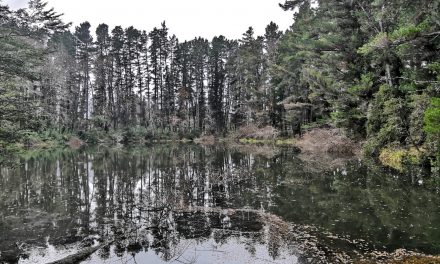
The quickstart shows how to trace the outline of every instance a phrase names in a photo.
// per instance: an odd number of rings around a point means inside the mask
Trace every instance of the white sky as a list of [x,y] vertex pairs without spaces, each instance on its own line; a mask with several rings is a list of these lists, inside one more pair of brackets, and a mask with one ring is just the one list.
[[[64,13],[64,22],[73,22],[74,27],[83,21],[89,21],[93,28],[93,33],[99,23],[106,23],[112,28],[118,24],[125,28],[132,25],[138,29],[150,31],[155,27],[159,27],[161,22],[165,20],[171,34],[175,34],[181,40],[189,40],[199,36],[209,39],[217,35],[223,35],[231,39],[238,39],[251,25],[259,36],[263,34],[268,22],[273,21],[279,25],[281,30],[287,29],[293,22],[293,13],[283,11],[277,4],[285,0],[126,0],[122,1],[112,0],[46,0],[49,7],[54,7],[58,13]],[[4,2],[13,8],[25,7],[27,0],[4,0]]]

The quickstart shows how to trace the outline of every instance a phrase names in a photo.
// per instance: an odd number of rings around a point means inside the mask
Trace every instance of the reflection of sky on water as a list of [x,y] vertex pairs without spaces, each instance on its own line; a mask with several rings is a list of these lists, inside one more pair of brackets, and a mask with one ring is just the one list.
[[[281,251],[279,256],[275,260],[269,255],[265,245],[255,244],[252,240],[241,237],[233,237],[223,243],[218,243],[212,238],[200,241],[192,240],[183,240],[173,248],[173,257],[166,261],[159,255],[152,250],[145,251],[143,250],[135,254],[127,253],[118,256],[115,252],[115,246],[110,247],[108,255],[103,259],[99,251],[81,263],[87,264],[114,263],[123,263],[127,264],[146,263],[156,264],[163,263],[204,263],[209,264],[213,263],[232,264],[265,264],[269,263],[286,264],[293,264],[298,263],[298,258],[285,248]],[[46,249],[34,250],[29,259],[19,262],[24,264],[31,263],[39,263],[55,261],[74,253],[75,249],[70,249],[57,250],[52,246]]]
[[[376,248],[390,251],[402,247],[429,253],[440,253],[440,207],[440,197],[429,186],[430,179],[419,175],[394,175],[374,165],[365,165],[357,160],[343,164],[339,168],[310,169],[310,164],[285,149],[266,157],[220,147],[178,146],[156,146],[135,150],[89,149],[78,151],[64,151],[47,155],[35,155],[22,161],[22,165],[15,169],[1,168],[0,187],[3,191],[0,195],[0,251],[8,249],[17,242],[28,244],[33,252],[46,252],[47,242],[58,250],[66,250],[60,245],[74,246],[85,237],[118,237],[120,243],[112,247],[123,251],[133,243],[146,243],[136,257],[169,260],[173,249],[190,244],[189,252],[194,252],[196,248],[223,247],[224,251],[235,250],[241,260],[257,261],[250,252],[256,251],[262,259],[278,251],[275,261],[295,260],[299,254],[283,249],[284,241],[273,244],[268,237],[265,224],[254,218],[237,214],[228,214],[228,208],[243,210],[257,210],[279,216],[287,222],[299,225],[309,225],[334,234],[367,241]],[[227,260],[231,254],[209,251],[197,251],[199,259],[210,260],[209,256]],[[253,240],[246,235],[250,232],[255,235],[264,233],[266,237]],[[64,253],[53,250],[47,254],[59,257]],[[350,245],[337,245],[348,251],[356,250]],[[198,212],[209,209],[220,210],[213,214]],[[213,242],[213,237],[221,231],[222,235]],[[190,214],[178,213],[190,209],[194,212]],[[92,260],[99,259],[99,254],[94,254]],[[116,253],[111,249],[109,257]],[[234,232],[239,232],[242,236],[236,236]],[[125,253],[121,255],[129,257],[130,253]]]

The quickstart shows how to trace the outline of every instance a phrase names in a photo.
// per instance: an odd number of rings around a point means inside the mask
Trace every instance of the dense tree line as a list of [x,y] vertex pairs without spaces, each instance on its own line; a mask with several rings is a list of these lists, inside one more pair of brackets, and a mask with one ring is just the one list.
[[414,148],[419,152],[439,155],[440,110],[437,105],[440,94],[440,15],[440,1],[434,0],[410,1],[402,0],[350,1],[340,0],[336,1],[322,0],[318,1],[297,0],[285,2],[281,7],[295,12],[295,22],[284,36],[278,48],[278,60],[276,64],[280,69],[273,85],[273,89],[279,89],[284,96],[294,96],[287,100],[284,109],[294,113],[291,118],[297,118],[296,107],[291,103],[306,103],[312,110],[314,116],[330,117],[334,124],[345,129],[351,136],[367,140],[363,147],[367,155],[380,155],[382,148]]
[[[119,26],[111,30],[106,24],[101,24],[96,28],[94,40],[91,24],[84,22],[75,28],[74,33],[67,30],[39,33],[43,43],[34,49],[45,53],[36,64],[26,68],[36,72],[31,76],[14,74],[5,69],[3,73],[12,74],[9,80],[14,79],[16,87],[26,87],[26,82],[30,82],[33,89],[32,93],[40,111],[31,111],[33,119],[40,122],[39,126],[46,128],[51,124],[60,129],[78,131],[96,128],[109,130],[131,127],[141,127],[155,129],[164,129],[174,132],[178,130],[205,132],[226,132],[239,126],[255,122],[268,123],[260,117],[268,105],[268,88],[266,83],[269,78],[266,46],[270,46],[272,57],[275,43],[282,37],[278,27],[272,22],[267,28],[266,37],[255,37],[252,27],[245,33],[241,41],[229,40],[222,36],[216,37],[211,41],[201,38],[180,43],[176,36],[170,36],[165,22],[150,32],[142,31],[132,27],[125,29]],[[6,6],[2,6],[5,18],[20,19],[20,14],[33,14],[33,6],[19,11],[12,11]],[[5,35],[1,39],[26,42],[35,40],[31,37],[25,38]],[[20,23],[27,23],[27,21],[15,21],[16,30],[22,30]],[[51,17],[46,17],[44,22],[51,23]],[[44,9],[45,3],[35,1]],[[7,30],[8,26],[5,22],[2,26]]]
[[440,24],[438,0],[411,1],[407,0],[377,1],[357,0],[291,0],[279,5],[294,14],[293,25],[285,32],[281,32],[275,23],[269,23],[263,36],[256,36],[251,26],[239,40],[230,40],[221,35],[210,40],[199,38],[182,42],[175,36],[170,34],[165,22],[150,32],[130,27],[125,29],[119,26],[112,29],[102,23],[94,30],[88,22],[82,23],[71,32],[56,13],[40,0],[31,0],[28,8],[15,11],[4,5],[0,6],[1,83],[0,138],[6,140],[34,131],[41,132],[50,128],[65,131],[119,130],[182,133],[197,135],[204,133],[222,135],[246,125],[272,126],[287,134],[300,132],[302,127],[320,123],[331,123],[346,130],[348,135],[360,139],[367,139],[365,149],[368,154],[379,155],[381,148],[395,146],[429,150],[430,154],[439,152],[440,118],[438,99],[440,95]]

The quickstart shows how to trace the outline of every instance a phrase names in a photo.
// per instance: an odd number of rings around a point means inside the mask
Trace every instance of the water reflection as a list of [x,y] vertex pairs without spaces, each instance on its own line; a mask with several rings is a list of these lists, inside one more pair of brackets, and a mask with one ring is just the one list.
[[281,232],[279,227],[266,219],[259,212],[271,213],[293,224],[317,226],[323,244],[348,251],[353,250],[352,245],[333,242],[327,232],[352,239],[361,239],[368,242],[369,247],[389,250],[404,248],[430,253],[440,253],[440,198],[435,189],[418,185],[419,179],[386,173],[377,167],[354,161],[332,168],[317,168],[316,164],[294,154],[287,149],[280,149],[270,155],[255,155],[246,151],[221,147],[204,147],[192,145],[157,145],[136,149],[117,149],[99,148],[76,151],[70,150],[24,156],[17,168],[0,168],[0,251],[14,253],[20,245],[32,253],[28,262],[40,261],[42,256],[46,261],[71,253],[66,245],[82,246],[111,239],[116,241],[109,247],[102,249],[87,261],[91,263],[120,260],[132,262],[140,259],[154,263],[175,261],[189,263],[210,263],[215,262],[234,263],[233,259],[225,260],[235,251],[237,264],[247,261],[254,263],[273,261],[277,263],[301,263],[304,252],[280,238],[290,231]]

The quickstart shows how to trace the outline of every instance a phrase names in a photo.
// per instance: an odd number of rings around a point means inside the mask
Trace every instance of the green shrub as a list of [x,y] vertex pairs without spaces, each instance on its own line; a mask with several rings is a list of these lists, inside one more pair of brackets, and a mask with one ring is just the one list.
[[201,135],[200,131],[196,130],[190,130],[188,131],[179,131],[178,134],[178,139],[182,140],[183,139],[187,139],[192,140],[196,138],[199,138]]
[[424,120],[424,130],[428,135],[427,143],[430,155],[433,157],[433,165],[436,171],[440,172],[439,167],[440,169],[440,98],[431,98],[431,102],[429,108],[425,111]]
[[131,128],[127,128],[123,133],[123,142],[125,143],[140,142],[145,141],[148,135],[149,135],[148,131],[145,127],[139,126],[138,126]]
[[431,102],[429,108],[425,111],[424,120],[424,124],[425,124],[424,128],[425,132],[429,134],[434,135],[440,136],[440,98],[434,98],[436,97],[432,98],[431,97]]
[[92,144],[97,144],[101,142],[105,141],[106,135],[104,131],[93,128],[93,129],[88,130],[79,132],[78,135],[82,141]]
[[367,155],[378,156],[381,148],[396,143],[398,145],[405,143],[408,133],[405,120],[407,115],[406,104],[403,100],[396,95],[396,91],[384,84],[375,95],[375,97],[369,108],[367,118],[367,142],[364,146],[364,150]]
[[380,151],[379,159],[383,165],[394,169],[400,172],[404,172],[407,166],[419,166],[423,165],[425,154],[423,151],[418,150],[415,148],[403,149],[389,148],[385,148]]

